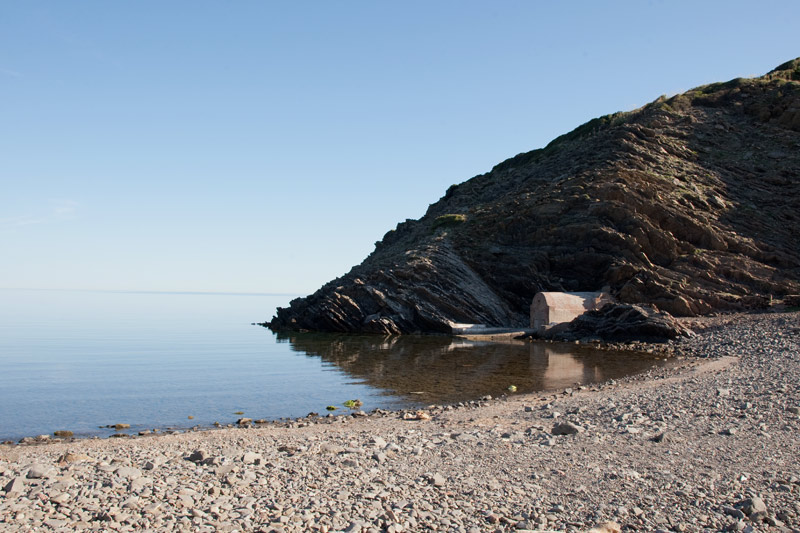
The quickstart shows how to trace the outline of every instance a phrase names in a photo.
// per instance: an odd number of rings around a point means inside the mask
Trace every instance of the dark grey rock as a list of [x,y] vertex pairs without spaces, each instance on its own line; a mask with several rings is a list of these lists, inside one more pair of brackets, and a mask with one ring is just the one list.
[[618,304],[610,303],[595,311],[589,311],[578,317],[568,324],[562,324],[558,327],[552,328],[543,334],[544,337],[565,340],[577,340],[589,334],[595,335],[606,341],[629,341],[662,342],[684,336],[689,336],[693,333],[677,321],[669,314],[644,305]]
[[572,435],[584,432],[584,428],[578,425],[571,422],[561,422],[554,425],[551,431],[552,435]]

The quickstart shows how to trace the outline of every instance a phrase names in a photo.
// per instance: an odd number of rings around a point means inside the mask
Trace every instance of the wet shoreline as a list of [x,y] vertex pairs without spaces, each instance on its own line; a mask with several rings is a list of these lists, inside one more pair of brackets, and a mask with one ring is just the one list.
[[797,462],[800,411],[800,313],[717,316],[697,321],[699,335],[676,344],[677,366],[600,384],[531,395],[511,395],[477,404],[428,412],[430,418],[405,419],[396,412],[364,417],[337,417],[334,422],[300,426],[297,421],[260,428],[189,432],[155,438],[94,439],[30,446],[0,446],[0,523],[6,531],[48,530],[261,531],[412,531],[430,529],[454,531],[586,531],[605,522],[615,522],[626,531],[641,531],[800,530],[800,467]]

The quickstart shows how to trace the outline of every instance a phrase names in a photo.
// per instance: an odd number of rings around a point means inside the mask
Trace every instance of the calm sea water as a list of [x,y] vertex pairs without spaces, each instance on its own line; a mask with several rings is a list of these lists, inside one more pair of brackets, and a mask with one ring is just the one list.
[[349,399],[361,399],[364,409],[408,407],[473,399],[486,394],[500,395],[513,383],[521,393],[619,377],[665,363],[637,355],[581,350],[569,345],[512,342],[505,344],[471,342],[443,336],[414,336],[392,337],[309,334],[278,335],[250,323],[270,319],[276,307],[288,304],[288,296],[12,290],[0,290],[0,442],[67,429],[79,436],[110,435],[114,431],[98,427],[123,422],[131,425],[130,431],[153,428],[183,428],[233,422],[241,416],[270,419],[303,416],[310,412],[326,413],[326,405],[339,405],[338,413],[349,412],[342,404]]

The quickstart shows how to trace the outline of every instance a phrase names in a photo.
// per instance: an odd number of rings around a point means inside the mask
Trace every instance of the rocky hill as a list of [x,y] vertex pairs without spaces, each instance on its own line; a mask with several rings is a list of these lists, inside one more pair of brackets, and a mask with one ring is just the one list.
[[407,220],[387,233],[364,262],[307,297],[294,300],[269,322],[270,329],[389,333],[449,332],[452,323],[478,323],[496,326],[526,326],[532,295],[541,290],[592,291],[607,285],[622,303],[650,303],[675,315],[691,316],[715,311],[760,307],[800,291],[800,58],[783,64],[763,77],[706,85],[670,98],[663,97],[635,111],[618,113],[592,120],[541,149],[517,155],[495,166],[491,171],[454,186],[418,220]]

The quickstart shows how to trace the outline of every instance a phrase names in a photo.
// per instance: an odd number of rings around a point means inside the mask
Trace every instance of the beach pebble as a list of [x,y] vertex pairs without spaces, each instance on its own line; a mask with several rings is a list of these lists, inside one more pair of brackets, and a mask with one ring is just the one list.
[[754,497],[743,500],[737,503],[736,507],[742,510],[745,514],[749,516],[755,513],[767,513],[767,507],[763,500],[759,496],[754,496]]
[[21,477],[15,477],[7,483],[4,487],[4,491],[7,493],[18,493],[23,492],[25,488],[24,479]]
[[26,477],[29,479],[38,479],[52,476],[53,469],[50,466],[41,464],[33,464],[28,471]]
[[429,476],[429,482],[433,485],[437,487],[441,487],[445,485],[446,481],[445,477],[439,473],[435,473]]
[[263,457],[260,453],[250,452],[246,452],[242,457],[242,461],[246,464],[261,464],[263,461]]
[[123,466],[114,470],[114,474],[119,477],[131,480],[141,477],[142,474],[140,470],[133,467]]
[[570,422],[561,422],[554,425],[551,431],[552,435],[572,435],[584,432],[584,428],[574,423]]

